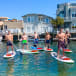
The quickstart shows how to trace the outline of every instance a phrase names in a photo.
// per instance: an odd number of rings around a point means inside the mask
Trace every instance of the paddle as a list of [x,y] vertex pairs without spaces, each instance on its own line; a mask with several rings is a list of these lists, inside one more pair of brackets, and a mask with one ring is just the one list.
[[15,46],[16,51],[19,51],[16,45],[13,43],[14,48]]

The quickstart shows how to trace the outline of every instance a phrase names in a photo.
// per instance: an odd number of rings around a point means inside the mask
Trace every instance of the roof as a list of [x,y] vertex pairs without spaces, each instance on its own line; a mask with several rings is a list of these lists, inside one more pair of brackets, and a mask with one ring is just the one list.
[[34,15],[39,16],[43,16],[53,19],[52,17],[42,14],[36,14],[32,13],[34,14],[27,14],[21,17],[32,16]]
[[0,19],[8,19],[8,17],[0,17]]

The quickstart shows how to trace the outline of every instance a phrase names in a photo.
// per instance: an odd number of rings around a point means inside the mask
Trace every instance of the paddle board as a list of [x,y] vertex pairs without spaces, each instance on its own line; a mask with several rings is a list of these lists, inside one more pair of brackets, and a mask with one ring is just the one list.
[[43,48],[39,48],[38,46],[37,50],[43,50]]
[[32,46],[31,49],[34,50],[43,50],[43,48],[37,47]]
[[52,52],[53,50],[54,49],[48,48],[44,48],[45,51]]
[[16,51],[20,51],[20,53],[24,54],[35,53],[33,54],[39,53],[38,50],[27,50],[19,49]]
[[16,54],[15,50],[14,52],[13,50],[13,54],[12,51],[10,51],[3,56],[5,58],[11,58],[15,56]]
[[65,56],[59,55],[59,57],[57,57],[57,53],[55,52],[51,52],[52,57],[59,61],[67,63],[75,63],[73,62],[75,61],[70,58]]
[[64,52],[69,53],[73,52],[69,49],[64,49]]

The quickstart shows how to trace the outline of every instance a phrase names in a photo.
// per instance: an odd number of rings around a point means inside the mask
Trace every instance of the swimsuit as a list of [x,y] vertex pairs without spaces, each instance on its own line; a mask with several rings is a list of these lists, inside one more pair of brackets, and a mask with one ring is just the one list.
[[67,44],[64,38],[65,48],[67,48],[68,44],[69,46],[70,40],[71,39],[67,38]]
[[68,37],[67,39],[68,45],[70,43],[70,39]]
[[12,46],[13,45],[11,41],[7,41],[7,46]]
[[38,39],[34,39],[34,44],[38,44]]
[[22,40],[22,44],[25,45],[27,45],[27,40]]
[[59,39],[58,44],[58,48],[65,48],[65,44],[64,41],[60,41]]
[[50,40],[46,40],[45,43],[49,44],[50,42]]

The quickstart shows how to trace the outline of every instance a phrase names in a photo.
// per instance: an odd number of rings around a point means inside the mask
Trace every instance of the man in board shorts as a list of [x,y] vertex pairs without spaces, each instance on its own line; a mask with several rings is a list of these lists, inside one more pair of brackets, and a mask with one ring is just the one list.
[[59,57],[59,53],[61,48],[63,49],[63,57],[64,55],[64,51],[65,45],[64,40],[66,35],[65,34],[64,32],[63,34],[63,29],[61,27],[60,31],[56,36],[56,37],[58,40],[58,56],[56,57]]
[[38,46],[38,42],[39,36],[35,31],[34,33],[34,44]]
[[24,45],[26,45],[26,49],[28,49],[28,45],[27,36],[24,32],[21,39],[22,39],[22,48],[24,51]]
[[13,36],[10,31],[7,32],[9,33],[5,35],[5,39],[7,42],[6,46],[7,44],[7,54],[8,52],[9,46],[11,46],[12,50],[12,54],[13,52]]
[[48,47],[46,48],[50,48],[50,41],[51,35],[47,32],[46,31],[45,40],[45,48]]

